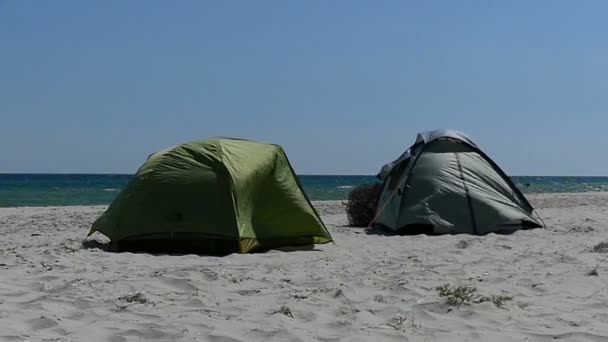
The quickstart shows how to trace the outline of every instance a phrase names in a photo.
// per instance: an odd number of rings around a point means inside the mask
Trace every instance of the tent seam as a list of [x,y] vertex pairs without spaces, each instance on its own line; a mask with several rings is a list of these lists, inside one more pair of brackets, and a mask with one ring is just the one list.
[[241,253],[245,253],[244,252],[241,245],[240,226],[240,217],[237,210],[237,205],[234,194],[234,182],[232,174],[229,168],[224,161],[224,152],[222,143],[221,139],[217,139],[217,144],[219,148],[219,153],[220,163],[223,167],[228,175],[229,181],[229,186],[230,196],[232,200],[234,217],[235,217],[236,238],[238,245],[238,249]]
[[[408,173],[407,174],[405,179],[402,185],[403,189],[403,194],[399,202],[399,213],[401,213],[402,206],[407,203],[409,192],[409,188],[410,178],[415,168],[420,157],[423,153],[427,144],[425,143],[420,147],[420,151],[413,157],[412,164]],[[399,223],[400,215],[398,215],[397,221],[395,225],[399,230],[402,227],[397,227],[398,223]]]
[[469,208],[471,218],[471,222],[473,226],[473,231],[475,235],[479,235],[478,230],[477,223],[476,223],[474,210],[468,187],[465,180],[461,162],[460,163],[460,158],[458,153],[455,153],[456,159],[460,174],[460,176],[467,199],[467,201]]

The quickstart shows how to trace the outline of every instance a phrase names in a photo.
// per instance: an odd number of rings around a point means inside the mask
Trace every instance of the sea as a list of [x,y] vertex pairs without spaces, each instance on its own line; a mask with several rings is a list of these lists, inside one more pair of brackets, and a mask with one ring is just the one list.
[[[133,175],[89,174],[0,174],[0,207],[45,206],[107,205],[111,202],[130,180]],[[511,180],[525,193],[585,192],[598,191],[608,191],[608,177],[552,177],[530,176],[513,176]],[[310,200],[344,200],[352,189],[358,185],[373,183],[379,181],[375,176],[365,175],[299,175],[299,179],[306,193]]]

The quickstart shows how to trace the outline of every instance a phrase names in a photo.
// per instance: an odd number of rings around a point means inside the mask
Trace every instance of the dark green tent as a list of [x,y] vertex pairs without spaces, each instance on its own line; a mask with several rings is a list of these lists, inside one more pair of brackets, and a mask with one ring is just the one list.
[[376,215],[373,225],[379,226],[404,233],[428,233],[432,234],[455,233],[485,234],[492,232],[505,232],[543,226],[542,220],[520,191],[494,162],[464,133],[450,130],[438,130],[418,134],[416,141],[400,158],[384,166],[378,176],[383,182],[382,192],[378,201]]
[[307,198],[298,181],[281,146],[239,139],[223,138],[214,138],[179,145],[151,155],[109,207],[93,224],[89,235],[96,231],[104,234],[122,247],[131,249],[192,251],[211,254],[237,252],[243,253],[289,245],[305,245],[332,241],[330,234]]

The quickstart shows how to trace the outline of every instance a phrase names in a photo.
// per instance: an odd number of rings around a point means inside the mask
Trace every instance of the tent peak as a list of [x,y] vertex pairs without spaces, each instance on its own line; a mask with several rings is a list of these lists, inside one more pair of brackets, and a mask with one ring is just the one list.
[[450,138],[460,140],[469,144],[474,147],[478,147],[477,146],[473,139],[467,134],[463,132],[457,130],[449,129],[439,129],[437,130],[432,130],[418,133],[415,144],[422,143],[426,144],[435,140],[443,138]]
[[472,138],[467,134],[457,130],[449,129],[439,129],[435,130],[431,130],[418,133],[415,142],[406,151],[402,153],[400,157],[395,160],[384,165],[376,176],[383,181],[395,167],[405,160],[409,159],[411,157],[416,146],[427,144],[438,139],[447,138],[455,139],[463,142],[477,149],[479,148]]

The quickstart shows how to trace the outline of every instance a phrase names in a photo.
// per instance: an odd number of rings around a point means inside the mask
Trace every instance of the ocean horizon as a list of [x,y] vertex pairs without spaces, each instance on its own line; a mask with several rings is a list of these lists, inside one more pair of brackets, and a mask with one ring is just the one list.
[[[110,203],[129,181],[133,175],[127,174],[45,173],[0,173],[0,207],[47,206],[106,205]],[[608,176],[511,176],[512,180],[523,193],[558,193],[589,192],[608,191]],[[323,200],[345,200],[350,190],[358,185],[372,183],[380,181],[373,175],[326,175],[302,174],[298,177],[309,199],[314,201]]]

